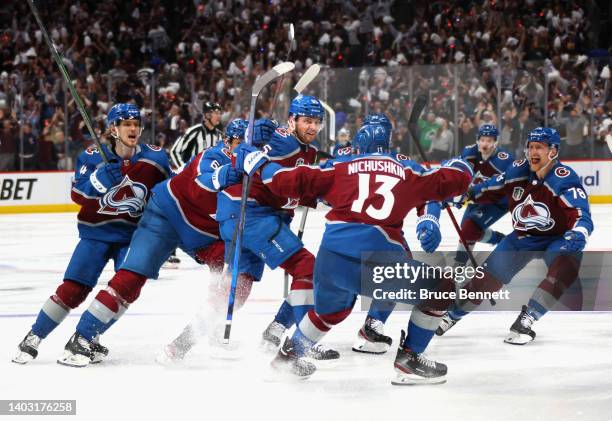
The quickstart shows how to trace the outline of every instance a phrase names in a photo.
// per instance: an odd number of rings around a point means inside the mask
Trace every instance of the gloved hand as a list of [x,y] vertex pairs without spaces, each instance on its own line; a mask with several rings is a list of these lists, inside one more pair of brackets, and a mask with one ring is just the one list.
[[123,178],[123,174],[121,173],[122,164],[118,162],[110,162],[96,169],[90,176],[90,181],[94,188],[101,193],[105,193],[114,186],[120,183]]
[[448,206],[453,206],[457,208],[457,209],[461,209],[468,201],[474,201],[475,197],[473,188],[470,186],[467,191],[467,192],[462,195],[456,196],[448,200],[444,203]]
[[584,233],[580,231],[576,230],[569,230],[564,233],[564,237],[565,243],[561,246],[561,250],[565,250],[575,252],[580,252],[585,248],[586,244],[586,237]]
[[[278,123],[274,120],[267,119],[263,118],[264,119],[259,119],[254,122],[252,145],[255,146],[260,147],[268,143],[275,131],[278,127]],[[248,129],[247,131],[247,137],[248,135]]]
[[214,171],[212,175],[212,182],[214,186],[217,190],[221,190],[233,184],[239,183],[242,179],[242,172],[230,164],[225,164]]
[[441,234],[438,219],[431,215],[425,215],[418,218],[417,222],[416,233],[423,250],[428,253],[433,253],[439,245],[441,241]]
[[254,174],[260,167],[267,163],[269,159],[266,153],[253,146],[250,146],[245,143],[241,143],[234,151],[233,155],[235,158],[235,168],[239,171],[243,171],[250,176]]

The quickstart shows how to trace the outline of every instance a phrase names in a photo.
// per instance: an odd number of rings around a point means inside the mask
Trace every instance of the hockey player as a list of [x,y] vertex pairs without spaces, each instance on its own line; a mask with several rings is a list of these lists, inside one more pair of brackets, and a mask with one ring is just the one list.
[[[293,325],[301,320],[313,304],[313,287],[312,278],[314,262],[314,255],[304,248],[302,241],[290,230],[289,226],[294,210],[300,203],[305,206],[316,207],[316,196],[304,197],[300,200],[278,196],[267,189],[258,174],[253,178],[246,211],[245,225],[239,272],[255,276],[255,280],[260,280],[265,264],[272,268],[281,267],[293,277],[288,296],[282,304],[275,317],[262,334],[263,346],[276,349],[279,345],[284,332]],[[312,96],[299,95],[291,101],[289,109],[288,128],[278,127],[264,148],[271,160],[286,168],[315,163],[317,150],[313,143],[322,126],[324,110],[318,99]],[[229,264],[230,247],[240,211],[242,184],[231,186],[219,193],[217,214],[222,238],[226,241],[226,258]],[[339,357],[338,352],[318,345],[308,350],[310,357],[317,359],[334,359]]]
[[[215,146],[223,136],[222,130],[220,129],[221,113],[221,107],[218,103],[212,102],[205,102],[203,106],[203,122],[188,128],[183,135],[178,138],[171,147],[170,154],[171,162],[176,172],[180,171],[184,166],[188,162],[195,156],[206,149]],[[176,250],[174,250],[162,267],[169,269],[176,269],[180,263],[180,259],[176,255]]]
[[[170,173],[169,163],[166,153],[156,146],[138,143],[142,129],[140,111],[134,104],[118,103],[111,108],[107,117],[108,137],[111,146],[102,145],[109,162],[105,164],[97,148],[91,147],[78,156],[71,196],[73,201],[81,206],[78,217],[79,242],[75,248],[62,282],[54,294],[44,304],[31,330],[19,345],[19,352],[12,362],[24,364],[37,357],[39,344],[64,320],[70,311],[80,305],[91,291],[108,261],[113,259],[116,270],[127,253],[129,243],[154,185],[168,177]],[[91,362],[99,362],[109,351],[101,345],[92,336],[91,341]]]
[[[570,167],[559,162],[560,142],[559,134],[555,129],[538,127],[528,135],[525,151],[526,158],[513,163],[504,174],[472,187],[467,195],[477,200],[494,202],[505,196],[509,203],[514,231],[499,243],[483,265],[486,269],[485,276],[480,279],[474,278],[465,288],[471,291],[496,291],[509,282],[534,258],[543,257],[548,269],[545,279],[540,284],[511,327],[506,343],[522,345],[531,341],[536,337],[531,325],[543,316],[561,297],[577,278],[582,252],[594,227],[591,219],[587,195],[578,176]],[[477,300],[466,300],[454,305],[441,322],[437,334],[443,334],[462,318],[481,303]]]
[[[357,297],[361,292],[360,277],[360,257],[364,251],[383,251],[404,253],[407,248],[401,229],[406,214],[417,205],[432,200],[442,200],[465,192],[472,178],[471,167],[464,161],[456,159],[444,164],[440,169],[425,171],[417,164],[398,154],[371,153],[381,149],[388,150],[388,136],[379,124],[364,127],[365,135],[356,137],[354,147],[364,155],[339,160],[330,168],[300,166],[293,169],[283,168],[270,162],[265,153],[246,147],[238,148],[236,165],[253,175],[259,168],[266,187],[274,194],[293,198],[319,196],[333,208],[327,215],[328,222],[316,260],[315,273],[315,306],[299,323],[292,338],[287,338],[271,365],[303,378],[310,376],[317,367],[303,359],[307,350],[320,340],[330,329],[349,315]],[[399,376],[395,384],[443,382],[447,366],[429,360],[423,355],[424,347],[433,335],[434,326],[438,324],[440,315],[415,309],[412,313],[407,336],[402,332],[398,353],[394,364]]]
[[[492,178],[496,177],[505,171],[513,161],[512,154],[497,146],[498,130],[494,125],[485,124],[479,128],[476,145],[466,146],[460,156],[472,165],[475,174],[473,184],[475,185]],[[494,245],[500,242],[505,237],[503,233],[491,230],[490,227],[502,217],[508,210],[507,198],[503,197],[498,203],[481,203],[477,200],[466,207],[461,223],[461,230],[470,249],[477,241]],[[468,262],[468,256],[463,246],[459,245],[455,260],[457,264],[464,265]]]
[[[241,179],[242,175],[230,165],[231,149],[237,146],[243,138],[247,123],[243,120],[234,120],[228,126],[225,142],[197,155],[182,172],[165,182],[158,184],[153,190],[153,195],[131,240],[129,253],[116,273],[110,281],[107,288],[99,292],[87,311],[82,316],[72,337],[66,345],[64,354],[58,362],[65,365],[80,367],[88,365],[92,354],[92,340],[99,334],[103,334],[126,310],[138,297],[146,279],[158,277],[160,267],[174,249],[179,247],[201,264],[207,264],[213,273],[220,274],[223,268],[224,244],[219,239],[218,223],[212,218],[216,211],[216,194],[218,190]],[[239,285],[236,303],[239,308],[243,290],[247,295],[251,284],[247,282]],[[189,337],[190,342],[175,351],[184,355],[195,342],[195,338]]]

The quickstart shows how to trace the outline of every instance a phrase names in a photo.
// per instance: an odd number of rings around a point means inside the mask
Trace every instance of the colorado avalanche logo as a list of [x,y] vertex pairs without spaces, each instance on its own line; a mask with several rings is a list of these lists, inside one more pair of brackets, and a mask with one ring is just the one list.
[[538,202],[534,202],[530,194],[524,201],[515,207],[512,213],[513,225],[516,230],[523,231],[527,231],[534,228],[540,231],[547,231],[553,228],[556,222],[550,216],[550,210],[544,203]]
[[121,183],[111,189],[99,200],[100,206],[98,213],[112,215],[117,215],[126,213],[132,217],[137,217],[141,216],[145,205],[148,191],[144,184],[132,181],[129,176],[125,176]]
[[502,151],[498,153],[498,158],[499,158],[503,160],[504,160],[509,158],[509,154],[505,152]]
[[519,167],[525,163],[525,159],[521,159],[519,160],[515,160],[512,164],[513,167]]
[[570,175],[570,171],[566,168],[564,167],[559,167],[555,169],[555,175],[561,178],[564,178]]

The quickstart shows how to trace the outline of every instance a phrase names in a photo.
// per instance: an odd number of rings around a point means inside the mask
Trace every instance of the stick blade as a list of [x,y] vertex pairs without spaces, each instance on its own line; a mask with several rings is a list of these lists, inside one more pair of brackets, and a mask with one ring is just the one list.
[[321,100],[319,100],[321,104],[329,116],[330,134],[330,140],[335,143],[335,112],[331,106],[330,106],[325,102]]
[[316,78],[320,71],[320,65],[315,63],[308,68],[296,84],[294,88],[297,93],[299,94]]
[[419,95],[415,101],[412,108],[409,120],[409,124],[413,125],[417,124],[418,120],[424,109],[427,104],[427,97],[423,95]]
[[257,79],[253,85],[252,91],[252,95],[258,95],[264,87],[277,78],[293,70],[295,66],[293,62],[283,62],[278,64],[263,74]]

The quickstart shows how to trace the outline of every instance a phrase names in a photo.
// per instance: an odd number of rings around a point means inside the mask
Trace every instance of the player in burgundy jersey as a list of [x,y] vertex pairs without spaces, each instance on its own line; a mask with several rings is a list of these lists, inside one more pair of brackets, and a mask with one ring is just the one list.
[[[514,231],[502,240],[483,264],[486,268],[485,276],[479,279],[474,278],[466,287],[470,291],[497,291],[512,280],[532,259],[542,257],[548,267],[546,277],[540,284],[513,324],[505,341],[511,344],[524,344],[532,341],[536,334],[531,328],[534,322],[543,316],[563,295],[569,288],[575,286],[583,250],[588,237],[594,229],[590,214],[588,198],[579,176],[568,166],[559,162],[560,136],[555,129],[539,127],[528,134],[525,152],[526,158],[513,163],[504,174],[470,188],[468,197],[483,201],[497,202],[504,196],[508,200]],[[455,305],[443,319],[437,333],[442,334],[480,304],[481,300],[464,300]]]
[[[170,170],[166,154],[159,147],[138,143],[142,129],[140,111],[134,104],[120,103],[114,105],[109,112],[107,119],[109,146],[101,145],[110,162],[104,163],[99,150],[92,146],[78,156],[71,196],[74,202],[82,206],[77,216],[80,241],[75,248],[62,282],[54,293],[43,305],[31,330],[19,345],[19,351],[13,362],[24,364],[37,357],[39,343],[66,318],[70,311],[81,304],[96,284],[105,265],[112,259],[117,269],[126,255],[131,237],[142,214],[153,186],[169,176]],[[92,362],[100,362],[109,351],[100,344],[96,337],[91,339]]]
[[[388,137],[384,135],[385,128],[380,125],[366,126],[367,135],[354,145],[363,155],[339,160],[330,168],[311,167],[283,168],[269,161],[264,152],[245,147],[237,148],[237,166],[253,175],[261,166],[261,178],[269,190],[276,195],[293,198],[317,196],[326,201],[333,208],[326,216],[328,221],[315,264],[315,307],[299,322],[294,335],[286,340],[272,363],[276,369],[304,378],[314,373],[316,366],[304,359],[305,351],[314,345],[333,327],[349,316],[357,296],[361,294],[360,259],[363,252],[369,251],[406,253],[407,247],[402,230],[404,218],[411,209],[431,200],[439,201],[465,192],[472,178],[471,168],[465,161],[457,159],[444,163],[441,168],[425,171],[416,163],[399,154],[380,153],[388,150]],[[402,333],[395,366],[399,374],[396,384],[417,383],[438,383],[444,381],[446,366],[426,359],[423,354],[424,348],[431,338],[441,315],[415,309],[412,314],[407,337]],[[423,336],[424,326],[432,328]]]

